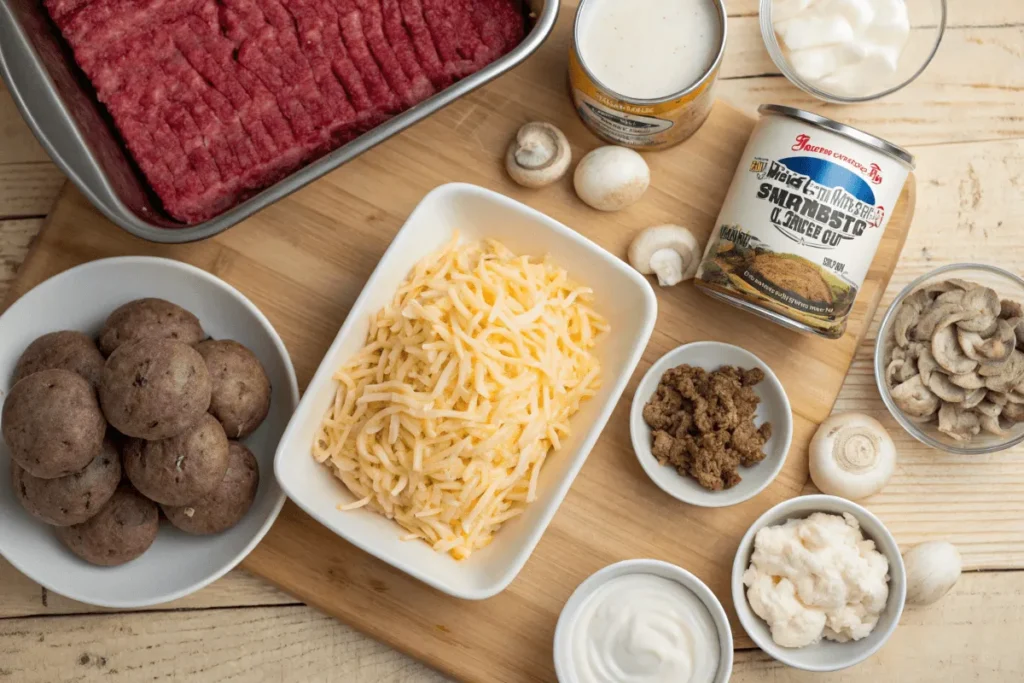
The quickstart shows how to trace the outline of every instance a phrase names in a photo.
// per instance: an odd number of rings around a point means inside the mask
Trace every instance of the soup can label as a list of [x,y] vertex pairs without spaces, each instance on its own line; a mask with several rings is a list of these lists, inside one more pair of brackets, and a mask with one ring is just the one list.
[[575,46],[570,51],[569,67],[571,94],[577,113],[590,130],[607,142],[641,150],[651,150],[672,146],[692,136],[708,117],[714,102],[714,86],[718,75],[717,65],[698,86],[684,95],[671,99],[659,101],[629,101],[599,85],[585,70]]
[[726,197],[696,276],[698,286],[712,289],[725,297],[746,301],[745,308],[763,308],[775,314],[765,316],[833,339],[841,335],[912,165],[852,137],[793,116],[774,114],[763,115],[751,135]]

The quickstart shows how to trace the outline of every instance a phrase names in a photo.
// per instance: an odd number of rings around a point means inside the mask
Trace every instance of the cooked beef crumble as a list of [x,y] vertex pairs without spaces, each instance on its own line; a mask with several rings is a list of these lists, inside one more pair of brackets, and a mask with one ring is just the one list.
[[710,373],[701,368],[683,365],[665,371],[654,395],[643,408],[643,418],[653,431],[653,454],[661,464],[674,466],[681,475],[694,477],[702,487],[711,490],[729,489],[741,481],[739,466],[750,467],[766,458],[762,448],[771,436],[771,424],[767,422],[758,427],[754,426],[754,416],[759,400],[753,388],[765,378],[760,368],[746,370],[731,366],[724,366]]

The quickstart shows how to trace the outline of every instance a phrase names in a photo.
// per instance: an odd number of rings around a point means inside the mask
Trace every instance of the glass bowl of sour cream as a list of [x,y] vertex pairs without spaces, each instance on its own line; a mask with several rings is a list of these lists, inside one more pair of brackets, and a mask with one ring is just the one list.
[[774,63],[789,80],[804,91],[822,100],[837,103],[854,103],[874,100],[898,91],[915,80],[927,68],[937,51],[944,33],[947,13],[947,0],[760,0],[760,26],[765,45]]

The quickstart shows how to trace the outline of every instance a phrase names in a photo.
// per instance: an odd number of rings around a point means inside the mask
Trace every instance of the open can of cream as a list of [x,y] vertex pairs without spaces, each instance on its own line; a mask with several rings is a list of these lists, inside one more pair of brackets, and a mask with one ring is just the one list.
[[694,134],[707,118],[714,103],[713,87],[717,80],[726,40],[726,12],[723,0],[644,0],[640,2],[626,2],[622,0],[581,0],[576,14],[569,63],[570,91],[576,111],[590,130],[605,141],[639,150],[657,150],[677,144]]
[[906,150],[867,133],[816,114],[780,105],[762,105],[758,122],[741,157],[696,276],[695,284],[708,294],[790,328],[835,339],[843,335],[855,301],[915,160]]

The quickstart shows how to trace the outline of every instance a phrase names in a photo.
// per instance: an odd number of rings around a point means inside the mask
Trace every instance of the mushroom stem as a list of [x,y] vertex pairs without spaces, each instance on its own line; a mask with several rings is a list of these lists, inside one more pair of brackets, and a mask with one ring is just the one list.
[[555,160],[558,148],[557,141],[545,125],[528,125],[518,130],[516,142],[517,146],[514,153],[515,159],[518,165],[526,169],[537,170],[549,167]]
[[682,226],[669,224],[648,228],[638,233],[630,245],[627,256],[631,265],[642,274],[656,274],[660,287],[672,286],[694,277],[698,268],[700,259],[700,249],[698,243],[690,231]]
[[676,250],[669,248],[664,248],[656,251],[650,257],[649,264],[651,269],[657,277],[659,285],[663,287],[676,285],[683,280],[683,260],[681,256]]
[[565,135],[556,127],[546,122],[530,122],[521,127],[510,144],[506,154],[506,168],[511,178],[517,183],[526,187],[537,188],[548,185],[556,181],[566,173],[571,163],[571,149]]

